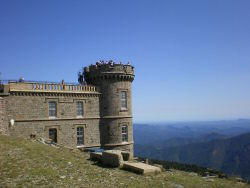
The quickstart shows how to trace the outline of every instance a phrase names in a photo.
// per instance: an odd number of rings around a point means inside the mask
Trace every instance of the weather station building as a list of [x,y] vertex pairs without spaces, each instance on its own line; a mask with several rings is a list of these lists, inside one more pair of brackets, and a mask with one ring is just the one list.
[[133,125],[131,93],[132,83],[134,79],[134,67],[129,64],[116,63],[112,61],[107,62],[101,61],[94,65],[86,66],[78,76],[78,84],[70,84],[62,82],[31,82],[22,80],[12,81],[2,81],[0,85],[0,132],[14,136],[44,138],[63,146],[71,148],[81,148],[100,147],[106,149],[116,149],[129,151],[133,157]]

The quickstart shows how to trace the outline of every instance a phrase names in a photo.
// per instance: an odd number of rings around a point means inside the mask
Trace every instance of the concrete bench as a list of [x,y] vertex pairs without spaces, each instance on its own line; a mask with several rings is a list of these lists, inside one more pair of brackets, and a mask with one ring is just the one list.
[[123,165],[123,169],[134,172],[140,174],[145,174],[156,173],[160,173],[161,171],[162,170],[158,167],[150,165],[144,163],[136,162],[124,162]]

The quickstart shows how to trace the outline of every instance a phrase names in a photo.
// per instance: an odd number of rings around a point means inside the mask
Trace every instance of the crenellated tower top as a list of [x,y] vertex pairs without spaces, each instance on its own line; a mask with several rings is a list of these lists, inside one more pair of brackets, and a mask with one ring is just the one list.
[[121,63],[116,63],[112,61],[107,62],[101,61],[95,63],[95,65],[91,65],[86,67],[84,67],[84,73],[83,73],[85,81],[89,84],[95,84],[102,80],[110,80],[114,79],[122,81],[122,80],[131,81],[131,83],[134,79],[134,67],[130,65],[130,63],[125,64]]

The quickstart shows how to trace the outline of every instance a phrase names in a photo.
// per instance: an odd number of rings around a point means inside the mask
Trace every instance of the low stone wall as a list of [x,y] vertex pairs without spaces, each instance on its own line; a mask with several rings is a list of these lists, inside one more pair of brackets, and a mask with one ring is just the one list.
[[8,122],[7,115],[6,111],[5,102],[4,98],[0,97],[0,135],[8,135]]
[[124,161],[128,161],[133,158],[129,157],[131,156],[131,153],[130,152],[122,151],[121,153]]
[[102,152],[90,152],[90,160],[94,161],[98,161],[101,162],[102,160]]
[[121,151],[117,150],[107,150],[102,153],[102,162],[104,166],[115,167],[122,167],[123,163],[123,157],[121,153]]

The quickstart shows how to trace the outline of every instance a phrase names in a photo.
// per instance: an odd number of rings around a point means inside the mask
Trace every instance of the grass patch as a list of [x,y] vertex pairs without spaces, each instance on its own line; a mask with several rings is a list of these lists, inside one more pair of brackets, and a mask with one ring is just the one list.
[[200,176],[195,176],[189,173],[178,170],[165,171],[159,174],[153,175],[148,175],[144,176],[117,169],[107,168],[103,168],[90,161],[88,153],[83,153],[79,151],[73,151],[63,148],[56,148],[42,144],[38,142],[21,138],[10,137],[4,136],[0,136],[0,187],[72,187],[170,187],[176,185],[182,185],[185,187],[207,187],[211,188],[220,187],[248,187],[250,186],[244,183],[239,183],[233,180],[214,178],[208,181]]

